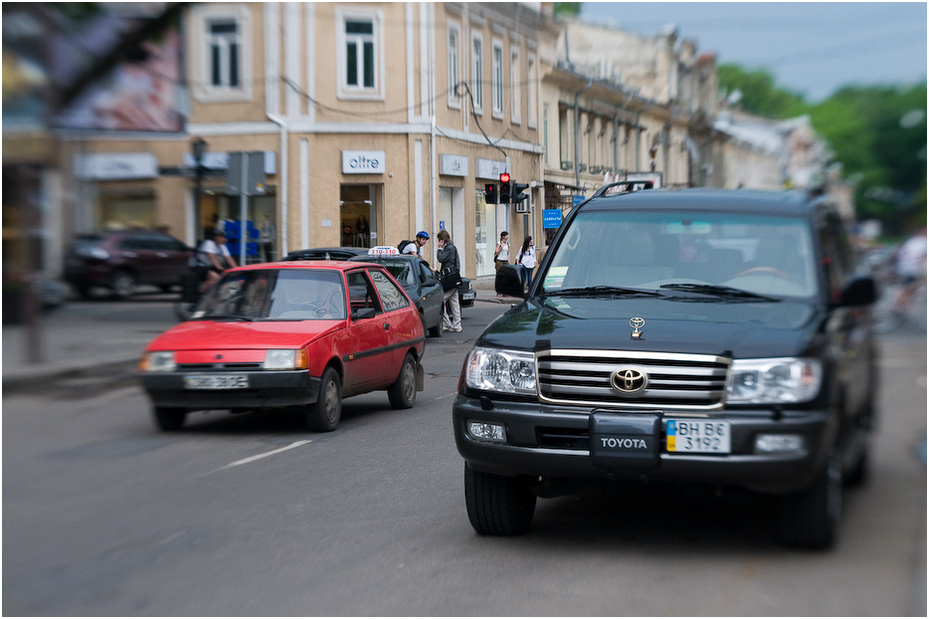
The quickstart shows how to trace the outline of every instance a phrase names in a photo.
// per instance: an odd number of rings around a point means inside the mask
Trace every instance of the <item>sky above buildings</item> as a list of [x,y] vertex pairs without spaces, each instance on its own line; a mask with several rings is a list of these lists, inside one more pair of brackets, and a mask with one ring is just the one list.
[[646,2],[582,2],[580,19],[606,24],[653,37],[667,24],[676,24],[680,37],[696,40],[699,52],[715,52],[719,64],[738,64],[748,69],[767,69],[774,77],[777,85],[802,95],[810,102],[819,102],[842,86],[911,85],[927,79],[927,4],[923,2],[662,2],[653,0]]

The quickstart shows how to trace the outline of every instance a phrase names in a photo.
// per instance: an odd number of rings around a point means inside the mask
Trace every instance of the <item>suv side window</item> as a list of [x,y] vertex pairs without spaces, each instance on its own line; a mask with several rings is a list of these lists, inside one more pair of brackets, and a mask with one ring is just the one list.
[[824,215],[819,221],[818,233],[820,245],[822,249],[822,265],[830,301],[839,301],[846,281],[853,271],[854,267],[850,245],[840,220],[833,211]]

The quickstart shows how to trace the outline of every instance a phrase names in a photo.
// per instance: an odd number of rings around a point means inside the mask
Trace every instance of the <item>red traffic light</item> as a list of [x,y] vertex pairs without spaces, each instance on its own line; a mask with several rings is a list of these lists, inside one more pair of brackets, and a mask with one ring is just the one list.
[[500,174],[500,182],[507,183],[510,181],[510,174],[506,172]]

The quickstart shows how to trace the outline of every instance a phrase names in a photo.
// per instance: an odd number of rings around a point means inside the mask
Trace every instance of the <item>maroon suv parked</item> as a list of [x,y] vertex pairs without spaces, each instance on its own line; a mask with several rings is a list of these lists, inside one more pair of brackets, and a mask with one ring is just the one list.
[[118,298],[127,298],[133,294],[138,284],[155,285],[166,291],[180,283],[181,276],[189,270],[188,261],[194,250],[174,237],[153,230],[130,230],[94,233],[79,235],[71,244],[64,260],[64,279],[73,286],[82,297],[88,297],[93,286],[107,288]]

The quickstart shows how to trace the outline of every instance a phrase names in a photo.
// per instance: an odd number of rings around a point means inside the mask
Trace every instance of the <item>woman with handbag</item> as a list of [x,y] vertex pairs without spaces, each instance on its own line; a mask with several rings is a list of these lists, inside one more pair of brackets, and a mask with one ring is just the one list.
[[437,259],[440,264],[439,277],[443,285],[444,292],[443,331],[461,332],[461,318],[458,294],[458,284],[460,284],[460,264],[458,252],[447,230],[440,230],[436,235],[438,248],[437,253]]
[[527,271],[527,288],[531,286],[533,273],[536,263],[535,250],[532,236],[526,236],[517,258],[516,263],[522,266]]

